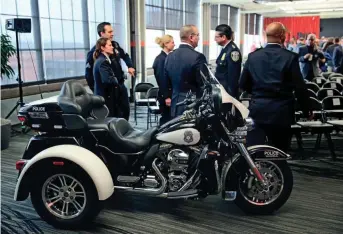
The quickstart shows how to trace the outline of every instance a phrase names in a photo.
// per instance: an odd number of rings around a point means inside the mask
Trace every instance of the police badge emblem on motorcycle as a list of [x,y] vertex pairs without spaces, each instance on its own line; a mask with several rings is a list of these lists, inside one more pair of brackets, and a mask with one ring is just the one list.
[[193,142],[193,132],[191,131],[185,131],[184,136],[184,140],[186,143],[190,143]]

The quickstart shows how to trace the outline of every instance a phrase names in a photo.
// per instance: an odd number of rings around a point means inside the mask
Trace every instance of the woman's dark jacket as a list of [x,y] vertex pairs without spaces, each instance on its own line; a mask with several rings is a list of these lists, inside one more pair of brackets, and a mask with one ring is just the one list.
[[94,64],[93,72],[94,80],[94,94],[102,96],[106,99],[107,98],[113,93],[113,89],[118,85],[118,81],[112,69],[112,67],[109,61],[105,55],[104,54],[100,54],[98,58],[96,60]]

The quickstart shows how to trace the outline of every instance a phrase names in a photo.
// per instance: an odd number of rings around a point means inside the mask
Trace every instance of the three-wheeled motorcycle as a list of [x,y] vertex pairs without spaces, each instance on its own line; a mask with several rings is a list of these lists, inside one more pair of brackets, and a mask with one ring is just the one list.
[[199,198],[219,194],[224,200],[233,201],[245,212],[256,214],[269,214],[279,209],[289,198],[293,185],[292,173],[286,161],[290,156],[278,149],[267,145],[258,145],[246,148],[244,143],[247,131],[253,127],[253,122],[248,116],[249,111],[238,101],[229,95],[209,70],[208,76],[204,77],[205,87],[201,98],[195,100],[190,94],[180,105],[186,105],[186,111],[180,116],[175,118],[163,125],[143,131],[135,129],[124,119],[107,117],[108,111],[102,97],[91,94],[78,81],[70,80],[65,82],[58,97],[32,102],[21,108],[18,115],[20,122],[38,132],[30,140],[22,158],[16,164],[19,174],[14,197],[15,201],[23,201],[30,195],[34,208],[43,220],[56,227],[63,228],[73,228],[87,224],[99,213],[102,201],[106,200],[118,191],[175,199]]

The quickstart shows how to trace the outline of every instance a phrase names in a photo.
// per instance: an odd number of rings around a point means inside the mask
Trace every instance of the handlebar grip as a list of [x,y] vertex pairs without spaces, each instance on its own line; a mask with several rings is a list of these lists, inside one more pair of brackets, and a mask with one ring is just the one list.
[[197,104],[197,102],[195,102],[187,106],[187,109],[191,109],[195,108],[195,107]]
[[183,102],[180,102],[176,104],[176,106],[180,106],[185,104],[184,100]]

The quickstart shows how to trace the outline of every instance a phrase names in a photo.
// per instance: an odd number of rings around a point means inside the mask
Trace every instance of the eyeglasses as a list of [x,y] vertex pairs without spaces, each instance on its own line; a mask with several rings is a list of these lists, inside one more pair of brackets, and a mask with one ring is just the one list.
[[199,33],[197,34],[193,33],[190,35],[195,35],[199,37],[200,34]]

